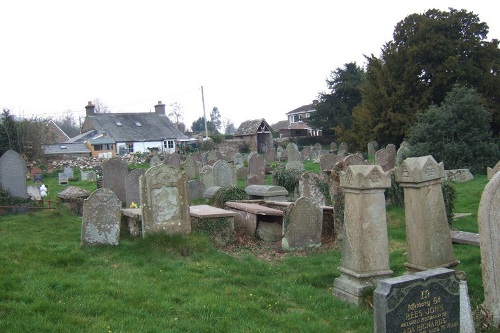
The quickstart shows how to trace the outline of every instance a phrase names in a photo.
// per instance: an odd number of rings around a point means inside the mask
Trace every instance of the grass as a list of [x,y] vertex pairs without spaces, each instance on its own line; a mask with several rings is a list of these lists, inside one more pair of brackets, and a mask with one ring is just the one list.
[[[194,233],[186,237],[176,236],[155,236],[144,239],[122,238],[116,247],[80,247],[81,219],[62,206],[59,210],[45,210],[23,215],[2,216],[0,220],[0,332],[267,332],[373,332],[373,311],[369,301],[360,307],[346,304],[332,296],[333,281],[338,275],[341,256],[338,245],[331,244],[320,249],[289,254],[285,254],[247,240],[225,249],[215,249],[206,235]],[[475,312],[478,333],[483,319],[478,313],[483,296],[479,248],[466,245],[454,245],[456,258],[462,262],[458,267],[466,272],[472,307]],[[405,273],[406,241],[404,209],[397,207],[387,207],[391,268],[397,276]],[[462,184],[454,183],[458,196],[456,211],[477,213],[481,192],[487,182],[486,177],[476,176],[475,180]],[[467,222],[466,218],[455,220],[453,226],[459,229],[466,225],[477,230],[477,223],[474,216]],[[491,327],[480,332],[496,332]]]

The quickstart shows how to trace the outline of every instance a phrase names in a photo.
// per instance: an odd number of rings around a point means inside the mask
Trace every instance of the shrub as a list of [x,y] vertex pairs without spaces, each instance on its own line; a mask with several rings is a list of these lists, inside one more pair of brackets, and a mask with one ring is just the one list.
[[239,146],[239,152],[243,154],[247,154],[249,153],[251,149],[250,145],[246,142],[242,142]]
[[223,208],[226,202],[229,201],[241,200],[245,200],[249,199],[249,197],[245,190],[235,186],[229,187],[224,187],[218,190],[214,195],[210,201],[211,205],[221,208]]
[[277,169],[273,174],[273,184],[284,187],[289,193],[289,194],[293,194],[295,190],[299,183],[300,177],[303,171],[296,170],[292,169],[288,170],[284,169]]
[[456,189],[455,189],[450,181],[443,181],[441,185],[443,194],[446,212],[447,218],[449,225],[452,223],[454,215],[455,202],[457,197]]

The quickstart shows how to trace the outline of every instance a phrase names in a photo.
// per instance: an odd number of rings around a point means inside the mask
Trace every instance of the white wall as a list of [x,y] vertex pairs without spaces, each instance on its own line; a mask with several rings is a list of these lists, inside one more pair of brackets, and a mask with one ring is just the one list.
[[[150,152],[148,148],[157,148],[159,152],[163,152],[174,153],[175,151],[175,140],[174,143],[174,147],[173,149],[165,150],[163,147],[163,141],[153,141],[151,142],[134,142],[133,145],[133,152],[136,153],[136,152],[143,153],[145,152],[148,153]],[[120,151],[120,147],[126,147],[126,143],[122,142],[116,144],[117,149],[117,153],[118,155]]]

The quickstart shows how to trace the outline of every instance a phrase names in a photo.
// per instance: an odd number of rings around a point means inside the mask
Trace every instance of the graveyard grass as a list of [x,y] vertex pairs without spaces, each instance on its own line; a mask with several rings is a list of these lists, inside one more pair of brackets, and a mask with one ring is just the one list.
[[[144,239],[122,237],[117,247],[80,247],[81,219],[62,206],[59,210],[45,210],[22,215],[0,217],[0,332],[290,332],[373,332],[373,313],[371,296],[367,295],[365,304],[359,307],[344,303],[332,296],[333,281],[338,275],[341,256],[339,246],[329,246],[322,249],[285,254],[250,243],[243,243],[229,251],[215,249],[205,234],[193,233],[187,237],[175,236],[155,236]],[[481,193],[487,181],[485,176],[476,176],[475,180],[462,184],[454,184],[458,193],[456,212],[472,212],[472,216],[456,220],[453,225],[456,229],[477,232],[477,211]],[[465,245],[454,245],[456,258],[461,261],[460,268],[466,272],[473,310],[478,314],[483,298],[479,248]],[[404,209],[389,206],[387,214],[391,254],[391,268],[396,276],[404,273],[403,265],[406,260]],[[480,316],[475,316],[477,330],[482,325]],[[492,328],[481,331],[495,332]],[[54,190],[58,185],[50,185]]]

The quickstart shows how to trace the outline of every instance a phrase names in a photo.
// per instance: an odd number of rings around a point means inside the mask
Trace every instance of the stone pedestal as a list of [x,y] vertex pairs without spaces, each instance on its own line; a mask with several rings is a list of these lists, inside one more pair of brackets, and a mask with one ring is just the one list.
[[390,187],[391,181],[390,175],[382,170],[379,165],[354,165],[348,167],[346,171],[341,174],[340,184],[345,194],[344,231],[341,266],[338,270],[342,273],[334,282],[333,291],[334,295],[348,302],[358,304],[362,301],[363,295],[368,289],[375,287],[379,280],[390,277],[392,273],[389,263],[389,251],[384,193],[385,189]]
[[396,179],[404,190],[406,229],[408,249],[407,254],[409,260],[405,264],[409,272],[413,273],[439,267],[453,268],[460,262],[455,260],[442,191],[441,182],[444,177],[444,163],[437,163],[431,155],[422,157],[408,158],[404,160],[395,172]]

